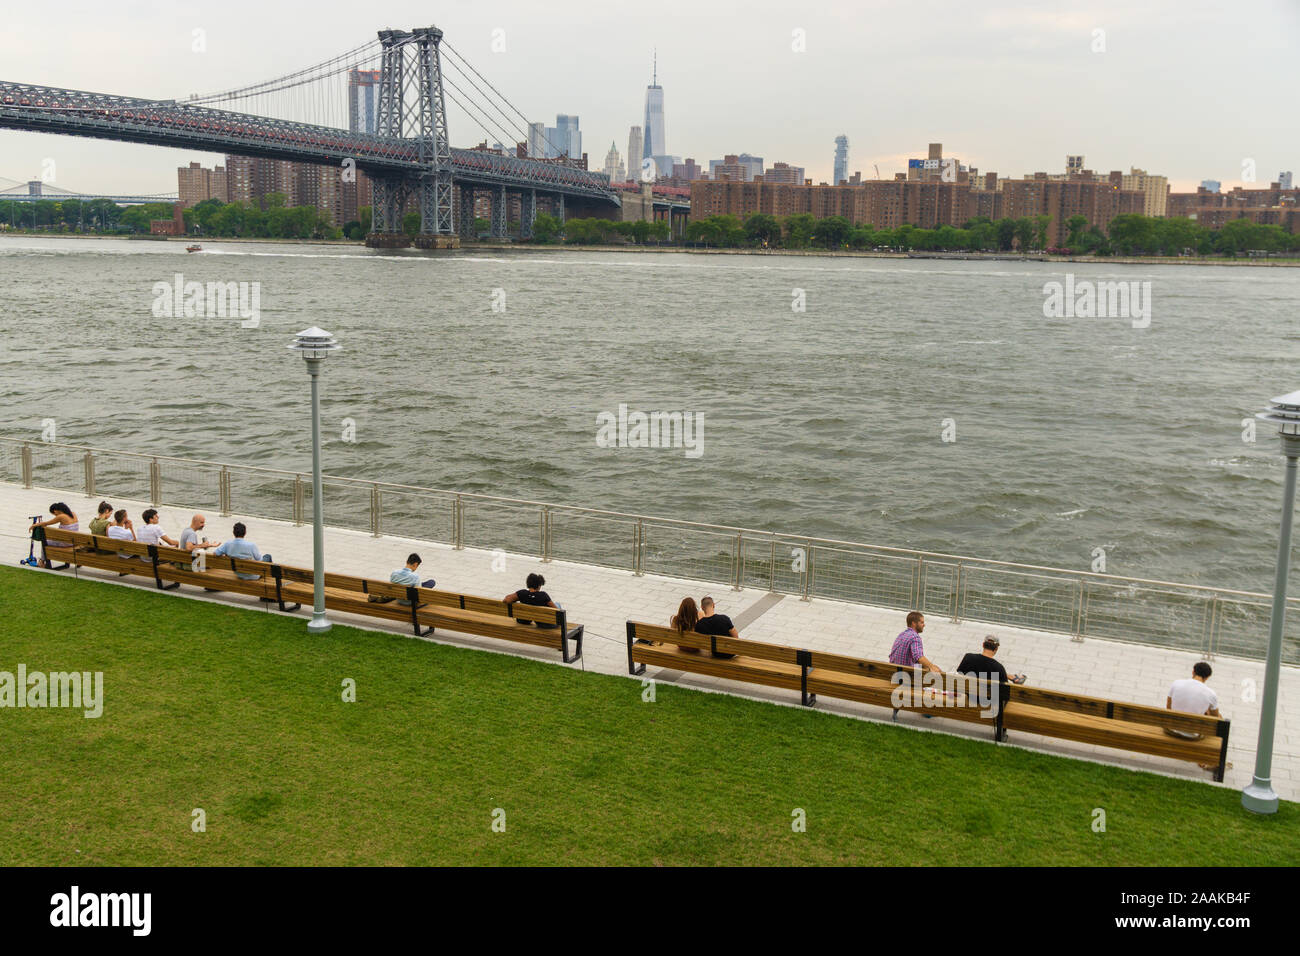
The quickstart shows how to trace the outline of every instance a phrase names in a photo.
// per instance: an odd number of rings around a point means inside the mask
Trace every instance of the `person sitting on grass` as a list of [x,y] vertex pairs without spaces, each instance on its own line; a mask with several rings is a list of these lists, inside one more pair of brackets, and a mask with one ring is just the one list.
[[[710,596],[706,596],[701,599],[700,606],[701,615],[693,629],[698,633],[713,636],[727,636],[738,639],[739,635],[734,623],[727,615],[715,612],[715,600]],[[722,659],[728,659],[735,658],[735,654],[712,651],[713,656]]]
[[[526,605],[538,607],[548,607],[556,609],[561,609],[542,588],[545,584],[545,578],[539,573],[530,573],[526,579],[526,589],[520,589],[505,596],[502,601],[509,605],[517,601]],[[558,625],[535,622],[539,628],[553,628]]]
[[[1212,667],[1206,662],[1202,661],[1194,664],[1192,677],[1175,680],[1171,686],[1167,696],[1166,705],[1167,710],[1185,713],[1221,717],[1218,707],[1217,693],[1208,686],[1207,682],[1212,673]],[[1189,740],[1200,740],[1204,736],[1199,733],[1164,728],[1167,735]],[[1204,770],[1214,771],[1215,767],[1205,764],[1197,764]]]
[[[246,526],[241,522],[236,522],[233,527],[234,538],[218,546],[213,552],[214,557],[227,556],[240,559],[268,562],[272,560],[270,554],[263,554],[257,545],[246,538]],[[236,572],[237,577],[244,580],[258,580],[262,575]]]
[[[688,596],[680,603],[677,613],[670,618],[670,625],[680,636],[693,631],[700,618],[699,612],[694,599]],[[698,653],[698,648],[678,645],[683,652]]]
[[[79,531],[79,523],[76,515],[65,502],[55,502],[50,505],[49,510],[53,517],[40,521],[34,521],[29,530],[29,534],[37,529],[57,525],[62,531],[75,532]],[[41,560],[41,567],[52,568],[53,564],[48,554],[51,547],[61,550],[68,550],[60,545],[51,545],[42,535],[42,544],[43,556]]]
[[113,519],[113,507],[107,501],[101,501],[97,510],[97,516],[89,522],[89,530],[92,535],[105,536],[107,532],[107,528],[111,523]]
[[[432,588],[436,586],[436,581],[432,579],[421,580],[418,573],[422,560],[418,553],[411,553],[408,557],[404,566],[390,573],[390,581],[396,584],[409,587],[421,587]],[[386,603],[394,599],[377,595],[369,595],[367,600],[373,603]],[[396,601],[398,604],[409,607],[411,602],[405,599]]]
[[155,509],[151,508],[142,513],[142,518],[145,526],[137,533],[137,538],[141,543],[156,545],[162,543],[174,548],[179,546],[178,542],[167,534],[159,522],[159,512]]

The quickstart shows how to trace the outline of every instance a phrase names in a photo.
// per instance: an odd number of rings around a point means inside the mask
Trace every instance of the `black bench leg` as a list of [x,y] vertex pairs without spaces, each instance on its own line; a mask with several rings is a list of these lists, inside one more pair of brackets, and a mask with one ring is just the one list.
[[1215,770],[1213,779],[1217,782],[1223,782],[1226,770],[1227,756],[1227,746],[1228,740],[1225,735],[1222,739],[1220,758],[1218,765]]
[[628,621],[626,629],[628,655],[629,673],[633,676],[639,676],[645,673],[646,667],[644,663],[636,664],[633,659],[633,645],[636,641],[634,624]]
[[[570,635],[565,635],[563,629],[561,630],[562,656],[564,663],[571,663],[576,661],[581,657],[582,651],[582,642],[586,625],[577,627]],[[573,655],[569,657],[568,650],[568,641],[572,639],[575,643],[575,650]]]
[[811,653],[806,650],[798,650],[797,655],[797,661],[801,669],[801,705],[811,707],[816,704],[816,694],[808,694],[807,685],[808,674],[811,667]]

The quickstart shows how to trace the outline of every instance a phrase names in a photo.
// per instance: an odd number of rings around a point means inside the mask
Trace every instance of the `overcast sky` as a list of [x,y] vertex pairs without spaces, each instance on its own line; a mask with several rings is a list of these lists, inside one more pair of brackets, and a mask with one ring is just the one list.
[[[641,124],[652,49],[657,47],[669,152],[701,163],[734,151],[804,166],[815,182],[830,180],[836,134],[850,139],[849,169],[888,178],[935,140],[963,162],[1004,175],[1063,170],[1066,153],[1084,153],[1088,167],[1102,171],[1138,166],[1169,177],[1175,189],[1192,189],[1204,178],[1237,185],[1250,159],[1264,185],[1285,168],[1300,173],[1296,59],[1300,44],[1300,0],[1131,0],[1127,2],[888,0],[824,3],[648,0],[633,4],[568,0],[381,4],[319,0],[309,3],[230,2],[196,4],[117,1],[7,4],[0,41],[0,79],[165,99],[238,86],[292,72],[359,45],[381,28],[438,25],[457,49],[529,117],[554,125],[556,113],[577,113],[592,168],[601,168],[611,140],[626,154],[629,126]],[[75,190],[126,193],[175,192],[175,167],[196,158],[211,166],[213,155],[63,136],[0,130],[0,178],[39,179],[45,161],[53,159],[57,185]],[[481,129],[452,108],[449,119],[453,145],[470,146],[484,138]],[[205,30],[206,52],[193,51],[194,30]],[[492,51],[494,30],[503,31],[505,51]]]

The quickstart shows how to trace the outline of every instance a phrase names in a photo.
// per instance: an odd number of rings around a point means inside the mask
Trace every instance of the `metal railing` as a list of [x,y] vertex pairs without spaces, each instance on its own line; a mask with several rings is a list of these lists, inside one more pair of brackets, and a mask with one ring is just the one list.
[[[330,524],[379,536],[388,534],[464,547],[506,551],[630,571],[711,582],[736,589],[759,588],[804,599],[820,598],[901,610],[915,609],[956,622],[975,621],[1067,634],[1076,640],[1092,637],[1187,650],[1209,657],[1220,654],[1263,659],[1272,600],[1267,594],[1030,565],[516,499],[333,476],[322,477]],[[0,437],[0,481],[31,487],[84,491],[88,497],[121,497],[163,505],[303,523],[312,510],[310,473]],[[1300,665],[1300,601],[1292,597],[1283,647],[1283,662]]]

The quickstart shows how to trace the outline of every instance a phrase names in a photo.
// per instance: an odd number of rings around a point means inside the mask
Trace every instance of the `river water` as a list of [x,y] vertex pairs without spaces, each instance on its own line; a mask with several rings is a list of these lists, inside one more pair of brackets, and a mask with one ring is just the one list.
[[[38,439],[44,418],[55,418],[59,442],[302,470],[309,467],[307,375],[286,345],[301,328],[319,324],[345,346],[328,360],[322,391],[326,471],[337,474],[1086,570],[1102,550],[1110,573],[1270,591],[1283,475],[1276,437],[1265,425],[1251,443],[1242,422],[1274,396],[1300,388],[1300,269],[583,252],[379,253],[343,246],[205,242],[202,254],[186,255],[178,242],[0,237],[0,435]],[[1046,318],[1044,283],[1064,280],[1067,267],[1075,282],[1150,282],[1150,318]],[[243,329],[238,315],[172,316],[156,305],[155,283],[172,283],[259,283],[259,325]],[[631,412],[685,412],[697,417],[693,448],[601,447],[597,416],[618,416],[621,404]]]

